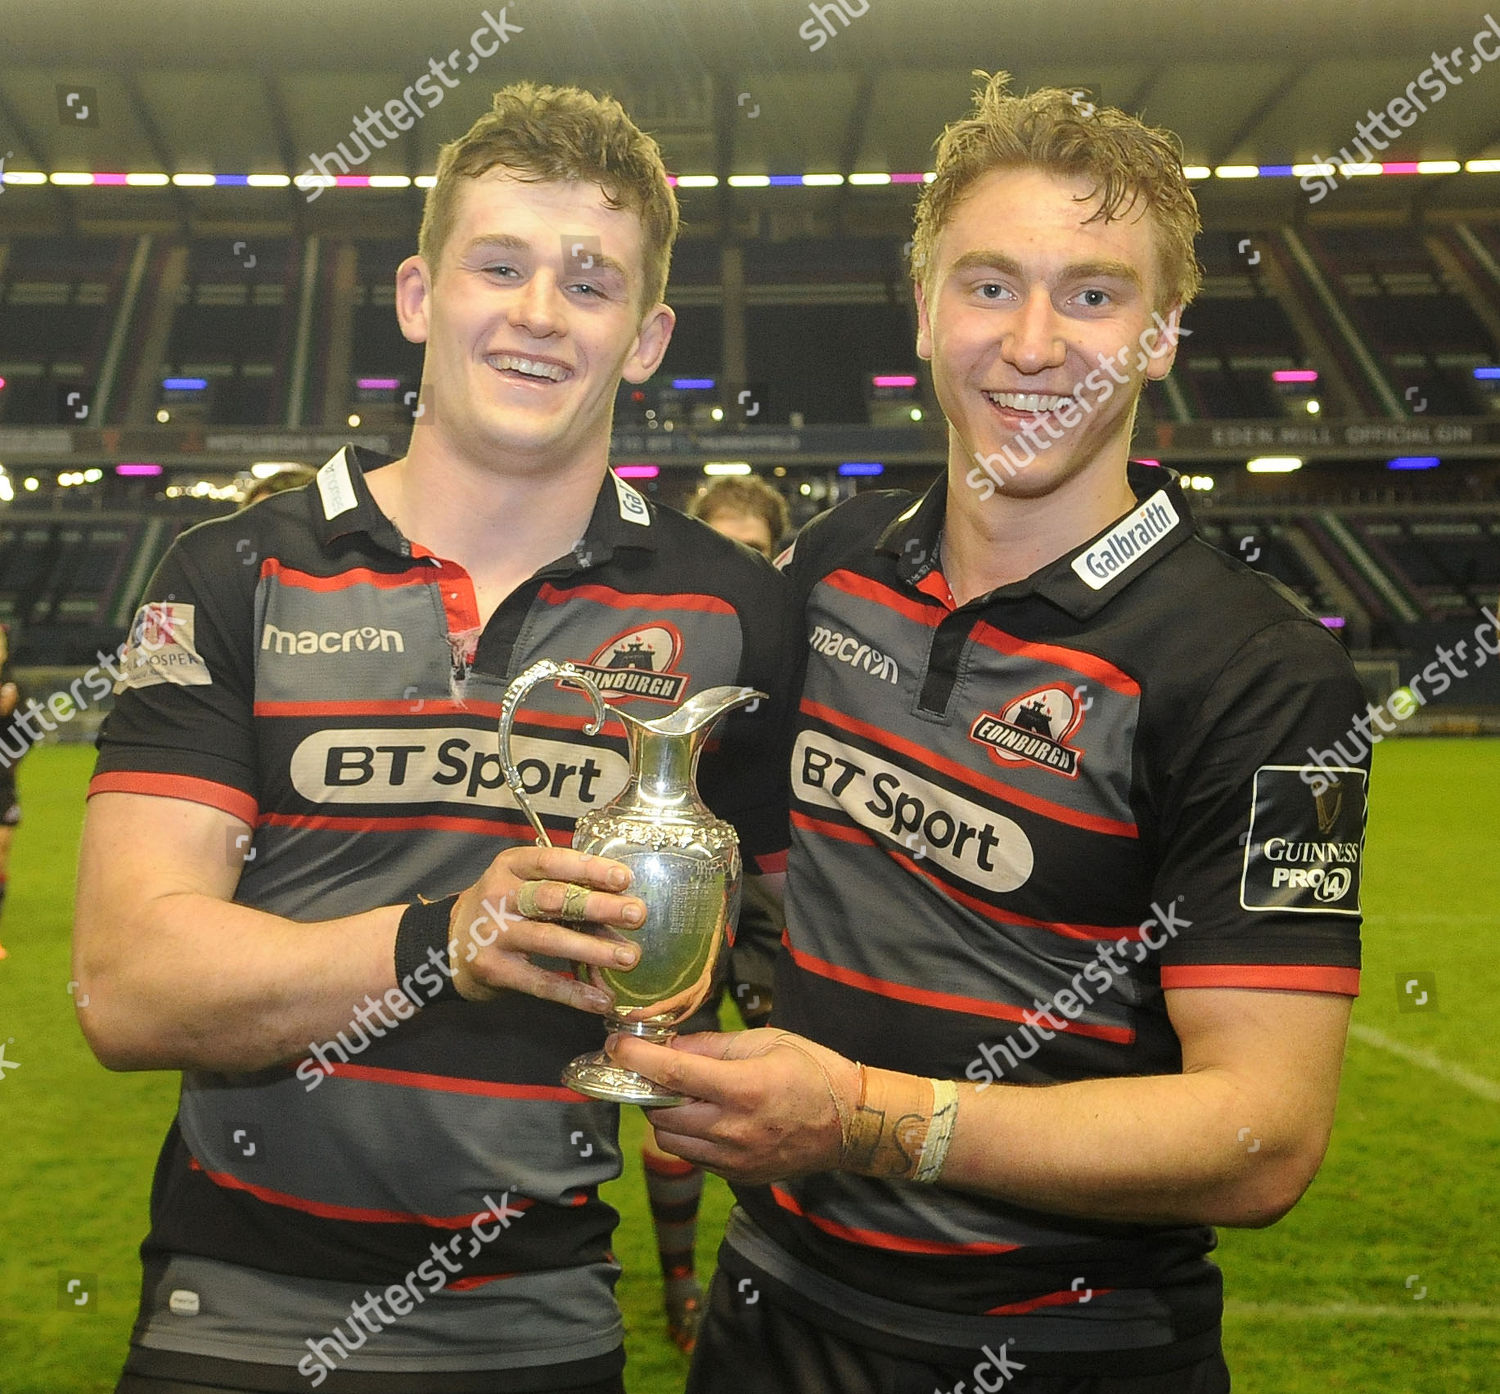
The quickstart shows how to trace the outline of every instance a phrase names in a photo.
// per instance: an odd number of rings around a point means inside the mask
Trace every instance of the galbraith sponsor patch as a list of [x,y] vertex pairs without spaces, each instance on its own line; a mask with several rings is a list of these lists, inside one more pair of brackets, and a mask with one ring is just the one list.
[[1177,526],[1180,520],[1165,491],[1158,491],[1073,561],[1072,568],[1084,583],[1094,590],[1100,590],[1138,561]]
[[639,698],[673,704],[679,703],[691,676],[673,671],[682,654],[683,640],[675,626],[663,623],[631,629],[604,644],[584,663],[577,665],[593,679],[606,697]]
[[1013,763],[1028,762],[1071,778],[1076,778],[1082,752],[1066,743],[1081,724],[1083,714],[1075,694],[1062,686],[1048,686],[1016,698],[998,713],[982,712],[970,728],[970,739],[989,747],[993,758]]
[[1356,768],[1325,768],[1325,776],[1334,781],[1315,795],[1301,777],[1301,766],[1262,766],[1255,775],[1242,874],[1240,905],[1247,910],[1324,914],[1360,914],[1359,904],[1366,803],[1366,772]]

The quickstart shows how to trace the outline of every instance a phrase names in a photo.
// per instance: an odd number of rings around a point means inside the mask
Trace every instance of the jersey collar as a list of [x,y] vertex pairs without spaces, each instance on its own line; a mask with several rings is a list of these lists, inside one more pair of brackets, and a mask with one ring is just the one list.
[[[362,533],[387,550],[401,556],[428,555],[425,550],[412,545],[378,507],[366,483],[366,473],[393,463],[394,458],[352,444],[344,446],[319,471],[310,494],[318,533],[325,544],[331,544],[344,537]],[[585,533],[572,552],[581,568],[607,561],[618,547],[628,547],[654,551],[657,544],[654,507],[631,485],[608,470],[603,480]]]
[[[1130,464],[1127,476],[1138,506],[1077,548],[1023,580],[998,589],[972,603],[981,604],[995,598],[1018,599],[1033,593],[1044,597],[1077,619],[1088,619],[1195,533],[1195,522],[1175,471],[1165,468]],[[932,596],[946,591],[939,572],[942,528],[947,504],[947,476],[941,476],[924,495],[894,519],[882,533],[876,549],[896,557],[898,578]]]

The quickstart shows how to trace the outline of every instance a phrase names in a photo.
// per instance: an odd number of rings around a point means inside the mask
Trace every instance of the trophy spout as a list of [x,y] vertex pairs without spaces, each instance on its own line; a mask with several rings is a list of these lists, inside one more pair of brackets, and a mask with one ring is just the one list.
[[703,690],[664,717],[648,722],[613,708],[626,727],[630,743],[631,791],[661,817],[701,809],[695,786],[695,774],[702,747],[717,721],[734,709],[766,697],[754,688],[723,686]]
[[732,710],[766,698],[766,694],[749,687],[717,686],[695,694],[666,716],[650,722],[637,721],[639,725],[665,736],[681,737],[708,732],[717,721]]

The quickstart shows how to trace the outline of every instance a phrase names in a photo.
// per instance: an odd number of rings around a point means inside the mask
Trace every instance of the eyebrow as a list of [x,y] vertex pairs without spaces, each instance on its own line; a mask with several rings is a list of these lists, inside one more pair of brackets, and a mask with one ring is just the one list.
[[[1101,279],[1124,281],[1139,290],[1145,290],[1142,277],[1135,267],[1126,262],[1115,260],[1098,260],[1072,263],[1063,267],[1058,279],[1065,282],[1074,282]],[[988,269],[1019,278],[1023,274],[1021,264],[1010,256],[999,252],[981,249],[964,254],[956,260],[951,269],[952,274]]]
[[[480,234],[471,239],[464,248],[465,256],[483,248],[494,248],[505,251],[530,254],[534,249],[530,242],[515,234]],[[590,269],[610,272],[629,283],[629,270],[622,262],[598,250],[590,249],[584,253],[584,257],[592,257],[594,264]],[[570,257],[566,259],[571,263],[574,259]]]

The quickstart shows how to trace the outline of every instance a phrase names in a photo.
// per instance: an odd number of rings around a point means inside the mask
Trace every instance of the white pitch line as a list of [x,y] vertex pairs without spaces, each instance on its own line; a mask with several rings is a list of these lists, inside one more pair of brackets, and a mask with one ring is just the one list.
[[1359,1319],[1382,1320],[1414,1317],[1465,1320],[1500,1320],[1500,1306],[1479,1304],[1441,1304],[1415,1300],[1402,1304],[1325,1303],[1304,1306],[1290,1303],[1260,1303],[1231,1300],[1225,1302],[1225,1316],[1234,1317],[1296,1320],[1305,1319]]
[[1500,1103],[1500,1084],[1447,1061],[1426,1048],[1409,1046],[1388,1036],[1376,1029],[1360,1023],[1351,1023],[1349,1033],[1357,1039],[1387,1051],[1414,1064],[1432,1071],[1489,1101]]

